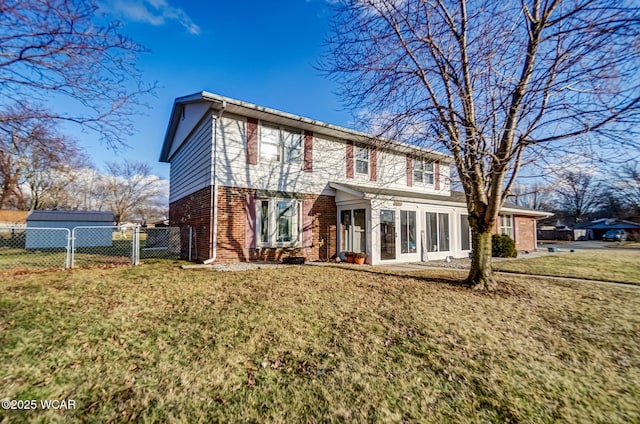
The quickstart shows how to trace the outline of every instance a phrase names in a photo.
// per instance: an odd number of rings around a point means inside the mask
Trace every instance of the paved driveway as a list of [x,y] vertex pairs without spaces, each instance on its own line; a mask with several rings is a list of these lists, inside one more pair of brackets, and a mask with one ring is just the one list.
[[587,250],[610,249],[616,249],[619,244],[615,242],[606,242],[594,240],[588,241],[576,241],[572,242],[556,241],[543,241],[539,243],[538,248],[541,249],[546,249],[549,247],[555,247],[561,250]]

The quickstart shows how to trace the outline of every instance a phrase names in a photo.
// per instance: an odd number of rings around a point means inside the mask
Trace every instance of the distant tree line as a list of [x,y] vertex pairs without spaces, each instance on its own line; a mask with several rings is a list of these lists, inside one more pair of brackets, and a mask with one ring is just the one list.
[[107,164],[104,170],[97,169],[90,161],[87,154],[71,139],[60,134],[55,123],[48,120],[35,119],[2,126],[0,133],[0,209],[34,210],[38,209],[93,210],[113,212],[118,222],[132,221],[149,222],[164,219],[167,215],[167,182],[152,174],[150,165],[142,162],[128,161]]
[[115,150],[126,146],[125,142],[135,131],[132,117],[148,106],[144,100],[157,87],[156,83],[145,81],[137,63],[139,54],[148,50],[122,33],[122,25],[105,11],[97,0],[0,0],[0,84],[2,95],[0,99],[0,209],[58,209],[111,210],[119,222],[131,220],[148,221],[165,218],[167,209],[162,180],[151,174],[149,164],[127,161],[109,164],[105,170],[96,169],[76,142],[60,134],[59,124],[75,125]]
[[549,223],[561,222],[566,225],[602,218],[612,218],[623,219],[640,217],[640,165],[635,162],[630,162],[606,173],[597,173],[592,170],[579,168],[557,172],[545,182],[515,185],[510,191],[509,202],[521,206],[554,212],[554,216],[548,219]]

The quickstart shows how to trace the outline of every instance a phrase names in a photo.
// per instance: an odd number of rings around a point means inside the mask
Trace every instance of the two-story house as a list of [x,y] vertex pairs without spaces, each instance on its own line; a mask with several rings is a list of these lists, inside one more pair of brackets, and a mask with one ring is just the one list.
[[[472,247],[464,195],[450,190],[450,156],[418,147],[374,138],[364,133],[206,92],[176,98],[159,160],[170,163],[170,225],[191,228],[191,255],[199,260],[224,262],[279,259],[286,247],[300,246],[308,260],[327,260],[346,251],[366,252],[369,264],[423,261],[452,257],[466,257]],[[510,234],[519,250],[534,250],[536,245],[536,219],[549,214],[507,205],[503,209],[496,231]]]

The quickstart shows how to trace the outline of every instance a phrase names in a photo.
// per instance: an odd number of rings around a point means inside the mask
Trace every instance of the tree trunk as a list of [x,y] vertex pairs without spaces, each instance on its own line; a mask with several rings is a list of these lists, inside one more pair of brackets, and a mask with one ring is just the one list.
[[474,289],[483,290],[492,290],[496,288],[497,284],[493,276],[491,259],[492,255],[492,232],[486,230],[481,232],[472,227],[472,263],[467,281]]

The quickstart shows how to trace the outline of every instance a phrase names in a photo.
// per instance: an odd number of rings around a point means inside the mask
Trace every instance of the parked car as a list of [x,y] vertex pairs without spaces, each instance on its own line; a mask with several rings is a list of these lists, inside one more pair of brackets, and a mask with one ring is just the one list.
[[625,231],[620,229],[612,229],[607,231],[606,232],[603,236],[603,241],[623,241],[627,240],[629,234]]

